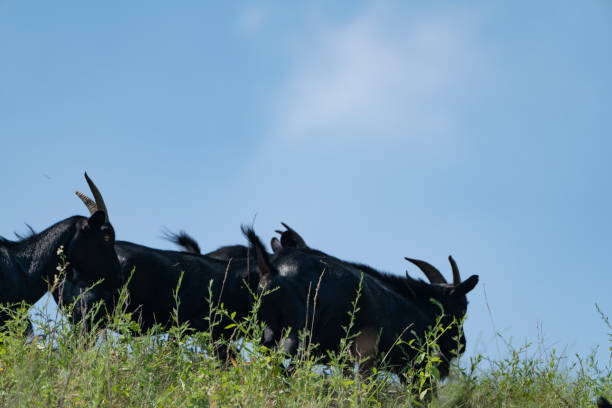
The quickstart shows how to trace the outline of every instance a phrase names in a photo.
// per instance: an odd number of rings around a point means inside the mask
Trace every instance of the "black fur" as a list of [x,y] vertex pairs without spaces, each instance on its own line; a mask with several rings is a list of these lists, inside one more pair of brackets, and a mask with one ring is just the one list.
[[[252,302],[250,291],[256,291],[258,280],[252,258],[237,258],[230,261],[210,256],[184,252],[155,249],[125,241],[117,241],[115,245],[123,279],[127,281],[133,271],[127,287],[129,299],[126,309],[139,324],[141,330],[146,331],[158,323],[164,330],[173,326],[172,313],[176,305],[173,293],[179,284],[179,278],[183,275],[178,294],[180,302],[178,317],[179,324],[186,323],[194,330],[204,331],[209,329],[209,284],[212,279],[212,305],[216,306],[222,303],[227,311],[236,312],[236,320],[250,313]],[[215,337],[231,333],[233,329],[224,329],[230,322],[225,317],[213,332]]]
[[[379,271],[366,265],[344,261],[308,247],[295,231],[289,229],[281,234],[281,242],[289,243],[280,249],[267,261],[256,260],[260,269],[263,263],[266,270],[276,268],[277,279],[274,272],[267,274],[273,277],[269,282],[262,282],[268,290],[275,284],[281,288],[275,298],[282,298],[286,306],[264,307],[264,320],[278,327],[268,329],[269,333],[278,332],[282,321],[295,330],[300,330],[299,325],[294,325],[299,319],[299,314],[304,312],[296,302],[300,297],[296,292],[302,292],[316,283],[315,276],[320,271],[323,264],[332,271],[327,284],[332,287],[345,285],[356,290],[359,274],[364,273],[364,303],[361,307],[360,323],[366,326],[370,325],[392,334],[391,338],[383,335],[380,345],[383,352],[390,344],[389,339],[400,334],[399,328],[402,323],[413,322],[416,338],[421,338],[426,328],[433,325],[442,314],[439,305],[431,301],[431,298],[442,306],[444,314],[442,325],[449,326],[456,320],[461,320],[465,314],[467,306],[466,293],[454,294],[452,285],[436,285],[413,279],[408,277],[404,278]],[[443,360],[439,368],[442,377],[448,375],[449,362],[453,355],[452,351],[458,348],[465,349],[465,336],[456,324],[444,333],[439,342]],[[339,310],[343,312],[328,320],[338,320],[332,326],[343,326],[342,313],[346,312],[350,302],[341,289],[329,292],[329,298],[319,298],[325,310]],[[336,332],[336,337],[327,333],[316,333],[315,341],[323,344],[323,350],[329,348],[333,349],[341,334]],[[246,231],[246,235],[254,248],[263,247],[252,231]],[[392,366],[401,367],[406,361],[391,352]],[[296,316],[277,315],[284,310],[299,310]],[[289,239],[282,240],[283,234],[292,234]],[[477,282],[477,276],[468,279]],[[266,252],[258,251],[257,257]],[[376,315],[381,317],[377,324]],[[275,340],[272,335],[267,341]],[[404,337],[411,337],[405,332]]]
[[196,254],[201,254],[200,248],[196,240],[184,231],[179,231],[178,233],[174,233],[166,229],[163,233],[163,238],[183,248],[188,252]]
[[247,258],[250,256],[248,247],[241,245],[233,245],[229,246],[225,246],[221,247],[214,251],[207,253],[206,255],[213,258],[221,260],[227,260],[234,259]]
[[597,407],[600,408],[612,408],[612,404],[605,398],[601,396],[600,396],[597,401]]
[[294,230],[285,223],[280,223],[287,229],[284,231],[275,231],[281,235],[280,243],[273,241],[273,246],[277,247],[274,252],[278,252],[281,248],[285,248],[289,247],[293,248],[308,249],[316,254],[334,259],[356,268],[373,277],[380,280],[384,284],[401,295],[409,299],[415,299],[415,294],[404,278],[390,273],[379,271],[365,264],[341,260],[325,253],[309,247],[301,236]]
[[[186,252],[197,254],[202,254],[199,245],[196,240],[184,231],[180,231],[179,233],[173,233],[167,230],[164,233],[164,238],[185,249]],[[229,246],[223,246],[214,251],[204,254],[210,257],[221,260],[225,260],[241,258],[245,258],[249,256],[248,247],[241,245],[233,245]]]
[[[343,328],[349,324],[349,316],[362,279],[362,290],[358,305],[359,309],[352,333],[367,333],[370,337],[370,345],[374,347],[377,335],[379,356],[389,352],[389,367],[397,373],[407,363],[404,352],[410,357],[414,356],[414,351],[392,347],[398,336],[407,341],[416,336],[421,337],[432,322],[417,306],[359,269],[307,248],[284,248],[268,259],[261,243],[250,231],[246,232],[257,258],[258,270],[263,266],[274,270],[266,275],[271,278],[264,280],[265,275],[261,274],[261,291],[279,288],[262,299],[261,316],[266,325],[266,334],[263,340],[264,345],[271,347],[279,341],[283,330],[291,328],[289,341],[281,345],[288,354],[295,354],[298,349],[297,333],[304,329],[312,329],[312,342],[319,344],[316,352],[325,357],[328,351],[337,351],[341,340],[345,334]],[[370,358],[359,370],[367,370],[376,355],[373,350],[366,357]],[[314,295],[319,285],[315,308]]]
[[[39,233],[17,241],[11,241],[4,238],[0,238],[0,303],[7,303],[11,304],[23,301],[29,304],[36,302],[47,291],[48,283],[53,281],[60,259],[57,253],[59,247],[63,246],[65,255],[73,270],[79,272],[68,274],[66,278],[68,283],[85,288],[90,286],[102,279],[103,283],[92,290],[91,296],[97,300],[108,299],[113,287],[117,286],[120,273],[119,265],[114,248],[114,231],[111,224],[104,222],[105,214],[101,210],[89,217],[74,216],[59,222]],[[0,324],[8,317],[4,314],[0,319]]]

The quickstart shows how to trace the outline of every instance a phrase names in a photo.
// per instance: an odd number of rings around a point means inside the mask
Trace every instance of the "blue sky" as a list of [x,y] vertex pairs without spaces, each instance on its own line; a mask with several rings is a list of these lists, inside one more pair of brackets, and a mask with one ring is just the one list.
[[0,207],[3,218],[0,234],[8,236],[28,222],[38,231],[70,215],[87,213],[72,191],[86,188],[81,174],[86,169],[103,191],[118,238],[165,249],[171,246],[160,238],[162,227],[191,231],[206,251],[227,244],[244,242],[238,227],[256,217],[255,230],[267,241],[282,220],[297,229],[313,248],[400,274],[420,275],[403,260],[404,255],[428,260],[449,276],[448,254],[454,255],[464,275],[479,274],[482,281],[472,293],[466,330],[469,351],[496,357],[503,348],[493,335],[497,331],[518,346],[527,340],[570,352],[588,353],[594,346],[609,347],[605,327],[596,312],[595,303],[612,315],[610,260],[612,145],[612,3],[606,0],[575,3],[566,1],[524,2],[332,2],[179,2],[24,2],[0,1],[0,179],[4,192]]

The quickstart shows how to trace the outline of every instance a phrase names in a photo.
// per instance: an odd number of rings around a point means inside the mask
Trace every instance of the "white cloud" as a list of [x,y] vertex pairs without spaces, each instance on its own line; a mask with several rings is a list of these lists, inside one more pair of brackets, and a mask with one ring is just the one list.
[[470,20],[460,11],[448,13],[443,17],[404,15],[394,14],[392,10],[373,7],[365,10],[346,23],[336,27],[314,27],[297,45],[293,68],[284,84],[273,109],[275,129],[279,136],[291,140],[309,140],[313,138],[355,139],[386,138],[401,138],[422,139],[434,134],[440,134],[454,126],[456,107],[448,100],[468,89],[460,83],[463,79],[476,75],[479,57],[471,37]]

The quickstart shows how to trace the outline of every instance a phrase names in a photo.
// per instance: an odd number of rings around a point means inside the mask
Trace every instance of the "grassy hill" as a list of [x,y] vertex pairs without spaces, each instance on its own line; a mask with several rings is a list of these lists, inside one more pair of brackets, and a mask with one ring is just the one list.
[[[251,319],[236,322],[234,339],[212,341],[210,333],[189,333],[185,326],[174,327],[167,335],[158,332],[138,333],[138,326],[118,306],[105,329],[96,326],[87,328],[85,324],[70,325],[59,315],[38,322],[37,335],[26,338],[23,333],[27,327],[27,313],[24,306],[0,335],[0,406],[15,407],[47,406],[162,407],[202,406],[215,407],[401,407],[420,406],[427,402],[432,407],[593,407],[597,395],[612,396],[612,349],[608,343],[607,361],[597,361],[595,355],[581,356],[558,355],[554,350],[544,354],[529,345],[517,350],[509,348],[508,358],[495,361],[483,356],[456,362],[449,378],[431,388],[437,375],[434,356],[436,329],[420,348],[423,352],[419,356],[422,369],[407,367],[406,376],[412,380],[403,385],[381,365],[365,378],[356,373],[350,351],[350,332],[343,344],[343,351],[330,357],[332,362],[323,366],[313,352],[315,345],[306,348],[294,362],[289,375],[285,367],[288,361],[280,352],[256,346],[263,331],[253,312]],[[234,354],[221,359],[213,357],[221,344],[229,347]],[[209,317],[214,326],[219,315],[227,313],[221,309]],[[607,325],[612,340],[612,328],[606,316],[601,312],[603,324]]]

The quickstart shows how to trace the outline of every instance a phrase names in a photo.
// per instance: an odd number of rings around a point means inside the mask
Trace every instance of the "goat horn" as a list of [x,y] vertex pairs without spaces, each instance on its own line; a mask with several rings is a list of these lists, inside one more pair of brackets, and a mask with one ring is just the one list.
[[109,223],[109,220],[108,211],[105,205],[104,201],[100,192],[93,182],[88,176],[86,172],[85,171],[84,175],[92,193],[95,200],[96,206],[98,210],[103,210],[105,213],[105,221]]
[[453,275],[453,284],[454,286],[458,286],[461,282],[461,280],[459,270],[457,265],[452,256],[449,256],[449,261],[451,264]]
[[431,283],[440,284],[446,284],[448,283],[441,273],[433,266],[427,262],[415,259],[405,257],[406,260],[416,265],[426,276]]
[[90,215],[92,215],[97,211],[97,207],[94,201],[84,194],[79,191],[75,191],[75,194],[81,199],[88,209],[90,213]]

